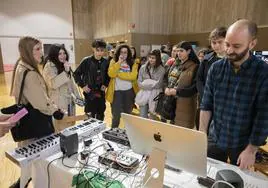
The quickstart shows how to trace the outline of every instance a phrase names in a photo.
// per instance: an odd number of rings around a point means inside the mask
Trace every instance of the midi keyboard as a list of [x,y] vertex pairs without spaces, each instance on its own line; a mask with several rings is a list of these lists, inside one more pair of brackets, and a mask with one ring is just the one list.
[[80,141],[83,138],[89,138],[98,134],[106,128],[106,124],[102,121],[92,118],[89,119],[84,121],[78,124],[71,127],[69,127],[56,134],[52,134],[34,141],[27,145],[13,149],[13,150],[5,152],[6,157],[10,159],[11,161],[20,166],[25,166],[37,159],[49,157],[50,156],[61,151],[60,148],[60,136],[61,132],[68,131],[73,131],[77,133]]

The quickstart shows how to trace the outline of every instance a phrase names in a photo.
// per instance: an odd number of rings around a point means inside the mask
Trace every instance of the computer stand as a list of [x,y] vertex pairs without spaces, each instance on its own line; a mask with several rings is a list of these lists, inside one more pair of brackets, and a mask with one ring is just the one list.
[[157,148],[153,148],[152,152],[150,154],[148,162],[148,165],[145,176],[143,180],[143,183],[144,187],[149,188],[163,188],[164,172],[166,157],[166,152]]

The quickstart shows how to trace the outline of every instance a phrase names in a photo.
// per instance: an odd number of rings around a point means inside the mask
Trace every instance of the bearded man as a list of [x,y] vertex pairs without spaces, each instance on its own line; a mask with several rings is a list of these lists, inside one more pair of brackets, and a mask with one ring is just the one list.
[[228,28],[225,40],[225,49],[226,57],[214,63],[209,70],[204,93],[200,108],[201,109],[200,118],[200,131],[207,132],[208,125],[210,121],[208,141],[208,157],[227,162],[228,157],[233,165],[237,165],[242,169],[250,168],[255,162],[255,158],[258,146],[264,145],[268,134],[268,64],[254,56],[251,52],[257,42],[257,28],[256,24],[248,20],[243,19],[237,21]]

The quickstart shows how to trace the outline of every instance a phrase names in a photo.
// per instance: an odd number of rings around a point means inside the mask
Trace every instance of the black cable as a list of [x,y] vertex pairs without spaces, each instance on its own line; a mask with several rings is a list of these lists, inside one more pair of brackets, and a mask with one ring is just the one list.
[[47,168],[48,182],[48,188],[50,188],[50,179],[49,168],[52,162],[53,162],[61,158],[63,158],[63,156],[55,159],[54,159],[48,163]]
[[[89,158],[89,156],[87,156],[86,162],[79,171],[78,176],[77,174],[77,179],[76,186],[78,186],[79,177],[82,170],[84,169],[88,162]],[[83,180],[83,182],[84,182],[84,181]]]

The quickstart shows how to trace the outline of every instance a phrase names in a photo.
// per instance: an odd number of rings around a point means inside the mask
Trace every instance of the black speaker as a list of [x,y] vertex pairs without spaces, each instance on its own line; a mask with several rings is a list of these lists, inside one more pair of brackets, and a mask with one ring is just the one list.
[[[235,172],[236,171],[224,169],[217,172],[216,177],[216,181],[223,180],[221,181],[225,181],[231,184],[236,188],[244,188],[244,184],[243,180],[240,175]],[[215,185],[215,188],[229,188],[231,187],[226,184],[222,183],[219,183]]]
[[63,154],[69,157],[74,154],[78,152],[78,136],[76,132],[68,131],[63,131],[60,135],[60,147]]

